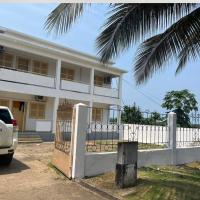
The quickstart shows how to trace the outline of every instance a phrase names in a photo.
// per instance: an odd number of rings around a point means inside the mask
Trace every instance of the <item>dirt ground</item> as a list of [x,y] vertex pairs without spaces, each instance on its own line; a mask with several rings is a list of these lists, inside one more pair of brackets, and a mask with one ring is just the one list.
[[103,199],[103,198],[82,187],[77,183],[71,181],[67,179],[48,166],[49,161],[50,162],[53,149],[53,143],[43,143],[41,144],[20,144],[17,149],[12,163],[9,167],[5,167],[0,165],[0,200],[47,200],[73,200],[77,199],[98,200]]

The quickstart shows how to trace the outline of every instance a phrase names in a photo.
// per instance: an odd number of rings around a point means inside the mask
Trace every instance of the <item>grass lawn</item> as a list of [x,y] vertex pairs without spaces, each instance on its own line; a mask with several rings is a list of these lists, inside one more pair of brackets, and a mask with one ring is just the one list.
[[95,177],[86,179],[86,182],[95,186],[115,196],[128,200],[185,200],[200,199],[200,163],[191,163],[186,165],[176,166],[157,166],[147,167],[139,169],[138,178],[138,182],[137,186],[130,188],[120,189],[115,186],[114,179],[114,173],[109,173]]

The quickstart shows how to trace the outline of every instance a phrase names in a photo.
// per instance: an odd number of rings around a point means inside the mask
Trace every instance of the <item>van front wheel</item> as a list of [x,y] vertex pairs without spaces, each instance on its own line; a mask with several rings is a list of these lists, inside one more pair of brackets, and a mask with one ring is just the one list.
[[13,157],[13,153],[11,154],[1,155],[0,158],[0,163],[4,165],[10,165],[10,164],[12,161]]

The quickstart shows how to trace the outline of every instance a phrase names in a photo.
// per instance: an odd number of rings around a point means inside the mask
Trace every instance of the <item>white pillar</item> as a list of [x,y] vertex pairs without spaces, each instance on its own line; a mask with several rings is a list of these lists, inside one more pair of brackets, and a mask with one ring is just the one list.
[[118,86],[118,97],[120,100],[121,102],[122,94],[122,85],[123,79],[123,75],[122,73],[119,77]]
[[56,97],[55,96],[53,106],[53,110],[52,125],[52,132],[55,133],[56,133],[56,127],[57,115],[57,111],[59,103],[59,99],[60,98]]
[[17,57],[18,56],[14,55],[13,62],[13,68],[16,69],[17,67]]
[[92,113],[93,101],[94,87],[94,68],[92,68],[90,72],[90,97],[89,108],[90,106],[89,113],[89,119],[91,123],[92,121]]
[[119,105],[117,105],[117,123],[120,124],[121,124],[121,106]]
[[56,78],[55,82],[55,86],[58,91],[60,89],[61,75],[61,61],[62,60],[58,59],[56,65],[56,77],[54,78]]
[[80,103],[75,105],[73,110],[72,127],[72,136],[71,134],[72,142],[72,153],[73,157],[72,164],[72,178],[82,178],[84,177],[85,159],[85,142],[86,138],[87,122],[88,111],[88,107],[85,105]]
[[121,109],[122,95],[122,87],[123,75],[121,75],[119,76],[118,85],[118,97],[120,102],[118,106],[117,104],[118,115],[117,116],[117,123],[120,124],[121,122]]
[[177,118],[176,113],[172,112],[171,111],[168,115],[168,129],[169,143],[169,147],[171,150],[171,163],[172,165],[176,165],[176,120]]

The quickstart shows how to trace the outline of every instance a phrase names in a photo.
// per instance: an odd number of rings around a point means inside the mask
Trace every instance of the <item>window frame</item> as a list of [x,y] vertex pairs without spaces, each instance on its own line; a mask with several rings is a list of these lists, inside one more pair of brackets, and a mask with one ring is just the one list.
[[63,67],[61,69],[61,79],[63,80],[67,80],[74,81],[75,74],[75,70],[73,69],[71,69]]
[[[2,56],[2,60],[0,57],[0,66],[2,66],[8,68],[13,68],[14,64],[14,55],[10,53],[5,52],[1,54]],[[10,61],[6,60],[6,56],[11,56],[11,60]],[[6,64],[8,64],[9,62],[10,66]]]
[[[23,57],[18,56],[17,59],[17,69],[21,71],[28,72],[29,70],[30,63],[30,59]],[[20,65],[22,66],[19,66],[20,62],[19,64],[20,59],[26,61],[27,61],[27,66],[23,64]],[[26,68],[28,69],[24,69],[24,67]]]
[[[41,61],[37,60],[32,60],[32,72],[36,73],[37,74],[44,75],[48,75],[49,64],[46,62]],[[35,65],[35,63],[38,63],[38,66]],[[45,69],[44,67],[45,67],[47,68]],[[45,65],[46,65],[46,66],[42,66]]]
[[[102,122],[103,118],[103,108],[101,108],[93,107],[92,110],[92,121],[97,122]],[[100,113],[96,113],[99,112],[100,111]],[[97,118],[98,115],[99,118]]]
[[[42,120],[40,119],[45,119],[46,105],[45,103],[39,102],[30,102],[29,105],[29,118],[32,119],[38,119]],[[41,107],[42,105],[44,110],[42,110],[42,115],[41,112]],[[34,104],[35,108],[32,108],[32,107]],[[33,114],[34,113],[36,114]]]

